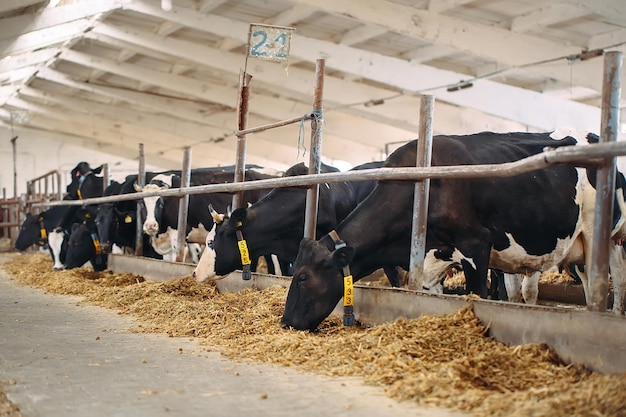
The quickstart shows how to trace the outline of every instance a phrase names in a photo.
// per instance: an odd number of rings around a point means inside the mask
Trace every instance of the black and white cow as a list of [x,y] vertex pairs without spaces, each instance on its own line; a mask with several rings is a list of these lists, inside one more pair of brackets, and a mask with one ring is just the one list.
[[[61,248],[64,237],[64,230],[70,228],[73,221],[78,220],[66,216],[70,206],[54,206],[35,215],[28,213],[22,225],[14,246],[17,251],[24,251],[34,245],[43,246],[47,245],[53,261],[53,269],[58,270],[63,269],[63,263],[64,259],[61,255]],[[68,224],[64,224],[64,218]]]
[[[305,212],[307,188],[297,187],[275,188],[259,201],[246,208],[239,208],[228,216],[214,212],[216,225],[207,237],[206,248],[193,274],[198,282],[218,279],[237,269],[242,269],[241,258],[238,247],[238,232],[246,240],[249,252],[254,257],[276,254],[281,259],[291,262],[295,260],[300,242],[304,234]],[[331,230],[343,219],[371,192],[375,185],[376,181],[360,181],[322,184],[320,188],[316,229],[316,235],[321,236]],[[301,163],[291,167],[286,171],[285,176],[306,175],[309,169]],[[399,286],[398,275],[394,267],[385,269],[392,285]],[[383,162],[372,162],[353,168],[353,170],[379,168]],[[339,172],[335,167],[322,165],[321,172]]]
[[[581,265],[590,263],[595,193],[585,170],[567,166],[554,166],[507,178],[431,179],[424,268],[424,289],[439,292],[447,270],[453,267],[464,269],[468,291],[483,297],[487,295],[487,272],[490,267],[509,273],[529,273],[571,263]],[[347,246],[337,245],[331,233],[317,240],[303,239],[295,265],[294,277],[290,287],[281,324],[303,330],[316,328],[331,312],[343,294],[343,267],[349,266],[355,281],[386,264],[408,266],[414,185],[406,181],[383,181],[334,231]],[[465,136],[436,136],[433,141],[432,166],[504,163],[518,160],[541,152],[545,149],[577,145],[576,138],[556,132],[548,133],[510,133],[502,134],[486,132]],[[624,274],[626,270],[621,245],[610,245],[610,267],[616,295],[615,312],[623,311]],[[416,158],[416,140],[394,151],[385,162],[386,167],[414,167]],[[625,207],[623,190],[620,186],[615,194],[619,215],[611,237],[620,243],[625,235]],[[581,144],[598,141],[596,135],[589,134],[577,137]]]
[[[177,234],[179,205],[179,198],[173,197],[157,197],[144,197],[143,202],[145,219],[143,225],[143,232],[150,236],[153,248],[169,260],[173,260],[176,250],[174,238]],[[232,202],[232,193],[208,193],[206,194],[193,194],[189,196],[187,215],[187,227],[186,234],[190,232],[192,227],[197,227],[200,223],[207,229],[212,228],[214,220],[207,207],[211,205],[225,212]],[[191,170],[191,186],[232,182],[234,178],[234,165],[225,167],[205,168]],[[153,177],[151,181],[142,188],[136,187],[136,191],[153,191],[180,187],[181,179],[179,175],[173,174],[161,174]],[[276,172],[267,170],[257,166],[247,166],[245,174],[246,181],[273,178],[277,176]],[[267,191],[263,190],[246,190],[243,196],[243,201],[253,203]]]

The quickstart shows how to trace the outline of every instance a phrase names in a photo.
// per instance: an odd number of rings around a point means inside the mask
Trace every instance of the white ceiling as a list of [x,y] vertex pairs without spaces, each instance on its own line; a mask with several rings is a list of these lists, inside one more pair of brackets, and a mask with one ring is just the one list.
[[[479,131],[542,131],[564,126],[599,131],[604,52],[626,49],[626,0],[172,0],[172,8],[156,0],[61,0],[55,7],[43,0],[1,0],[0,5],[0,126],[78,145],[117,156],[133,156],[142,142],[149,163],[166,168],[180,168],[183,146],[192,147],[194,166],[226,165],[236,161],[235,114],[239,73],[246,63],[248,35],[251,22],[295,27],[288,64],[248,58],[247,70],[252,76],[248,127],[301,116],[312,111],[315,60],[325,58],[323,154],[326,162],[338,160],[356,164],[382,158],[387,145],[414,138],[418,131],[420,94],[431,94],[436,98],[434,133],[471,133]],[[302,135],[297,124],[247,136],[247,162],[282,169],[296,163],[310,140],[309,121]],[[462,83],[472,83],[470,88],[452,90]]]

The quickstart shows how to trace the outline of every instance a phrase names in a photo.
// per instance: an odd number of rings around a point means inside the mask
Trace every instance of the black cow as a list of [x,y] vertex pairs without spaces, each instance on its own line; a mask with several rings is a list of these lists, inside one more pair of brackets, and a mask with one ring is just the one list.
[[102,165],[92,169],[88,162],[80,162],[76,167],[71,170],[71,181],[66,188],[68,199],[83,199],[102,196],[103,192],[103,178],[96,176],[101,173]]
[[[451,267],[463,268],[468,290],[483,297],[487,296],[487,270],[491,267],[510,273],[528,273],[570,263],[581,264],[591,263],[589,241],[593,220],[588,218],[595,204],[595,192],[584,171],[568,166],[555,166],[507,178],[431,179],[424,268],[424,288],[428,290],[439,289],[446,272]],[[344,247],[329,234],[317,240],[303,239],[294,267],[295,271],[281,322],[283,326],[313,330],[329,315],[343,294],[343,267],[349,266],[351,273],[356,280],[387,264],[408,266],[414,185],[406,181],[383,181],[336,229],[337,237],[346,243]],[[433,166],[488,164],[516,161],[541,152],[545,149],[576,145],[577,139],[557,133],[514,133],[500,134],[488,132],[465,136],[436,136],[433,141],[432,162]],[[622,310],[624,263],[619,245],[612,245],[610,265],[619,302],[614,307],[617,311]],[[395,151],[385,162],[386,167],[414,167],[416,158],[416,141],[412,141]],[[621,221],[612,236],[618,242],[625,236],[624,225]],[[597,136],[588,134],[580,143],[597,141]],[[615,194],[624,208],[623,191]]]
[[[301,187],[275,188],[260,200],[249,207],[236,209],[230,216],[216,215],[216,228],[208,233],[207,246],[193,274],[198,282],[216,279],[242,267],[241,257],[239,253],[237,231],[246,239],[251,257],[265,256],[269,254],[276,254],[281,259],[291,262],[295,260],[300,242],[304,234],[305,211],[307,188]],[[322,184],[320,188],[316,229],[316,235],[320,236],[331,230],[344,218],[371,192],[375,185],[376,181],[358,181],[327,184]],[[301,163],[287,169],[285,176],[306,175],[309,169]],[[386,272],[392,285],[399,286],[398,275],[395,268],[386,268]],[[382,167],[382,162],[372,162],[353,168],[353,170],[377,168]],[[322,165],[321,172],[339,172],[335,167]]]
[[71,232],[68,239],[67,250],[65,261],[65,268],[68,269],[78,268],[90,261],[95,271],[102,271],[106,269],[107,265],[107,254],[102,250],[102,246],[99,239],[95,222],[97,207],[93,206],[89,206],[79,210],[78,214],[82,221],[81,223],[75,223],[72,225]]

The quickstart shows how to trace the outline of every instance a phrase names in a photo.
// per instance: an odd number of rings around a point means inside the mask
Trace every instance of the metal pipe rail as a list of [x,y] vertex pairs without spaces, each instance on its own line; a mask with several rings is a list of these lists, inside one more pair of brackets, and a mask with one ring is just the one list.
[[285,177],[233,183],[224,183],[127,194],[78,200],[66,200],[50,202],[41,205],[49,206],[64,205],[85,205],[112,202],[137,200],[153,196],[174,196],[220,192],[233,192],[266,188],[305,187],[315,183],[332,183],[349,181],[388,180],[416,181],[428,178],[481,178],[498,176],[509,177],[557,164],[596,168],[604,163],[605,158],[626,155],[626,142],[615,142],[611,143],[593,144],[582,146],[568,146],[543,152],[520,160],[506,163],[494,164],[448,166],[435,166],[428,168],[405,167],[381,168],[365,170]]

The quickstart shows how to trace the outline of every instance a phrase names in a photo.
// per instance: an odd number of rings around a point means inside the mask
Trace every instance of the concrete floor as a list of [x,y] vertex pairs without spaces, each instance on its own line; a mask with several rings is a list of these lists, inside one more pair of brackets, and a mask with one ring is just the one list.
[[[131,318],[97,307],[79,305],[79,298],[46,294],[38,289],[16,286],[0,268],[0,380],[16,382],[6,387],[8,398],[18,404],[24,417],[115,416],[149,417],[166,416],[295,416],[301,417],[316,416],[421,416],[444,417],[465,415],[445,410],[419,407],[409,402],[400,403],[387,397],[380,388],[365,386],[355,379],[326,377],[301,373],[289,368],[263,364],[237,363],[205,350],[191,340],[160,335],[129,333],[133,323]],[[7,255],[0,255],[0,264],[7,259]]]

